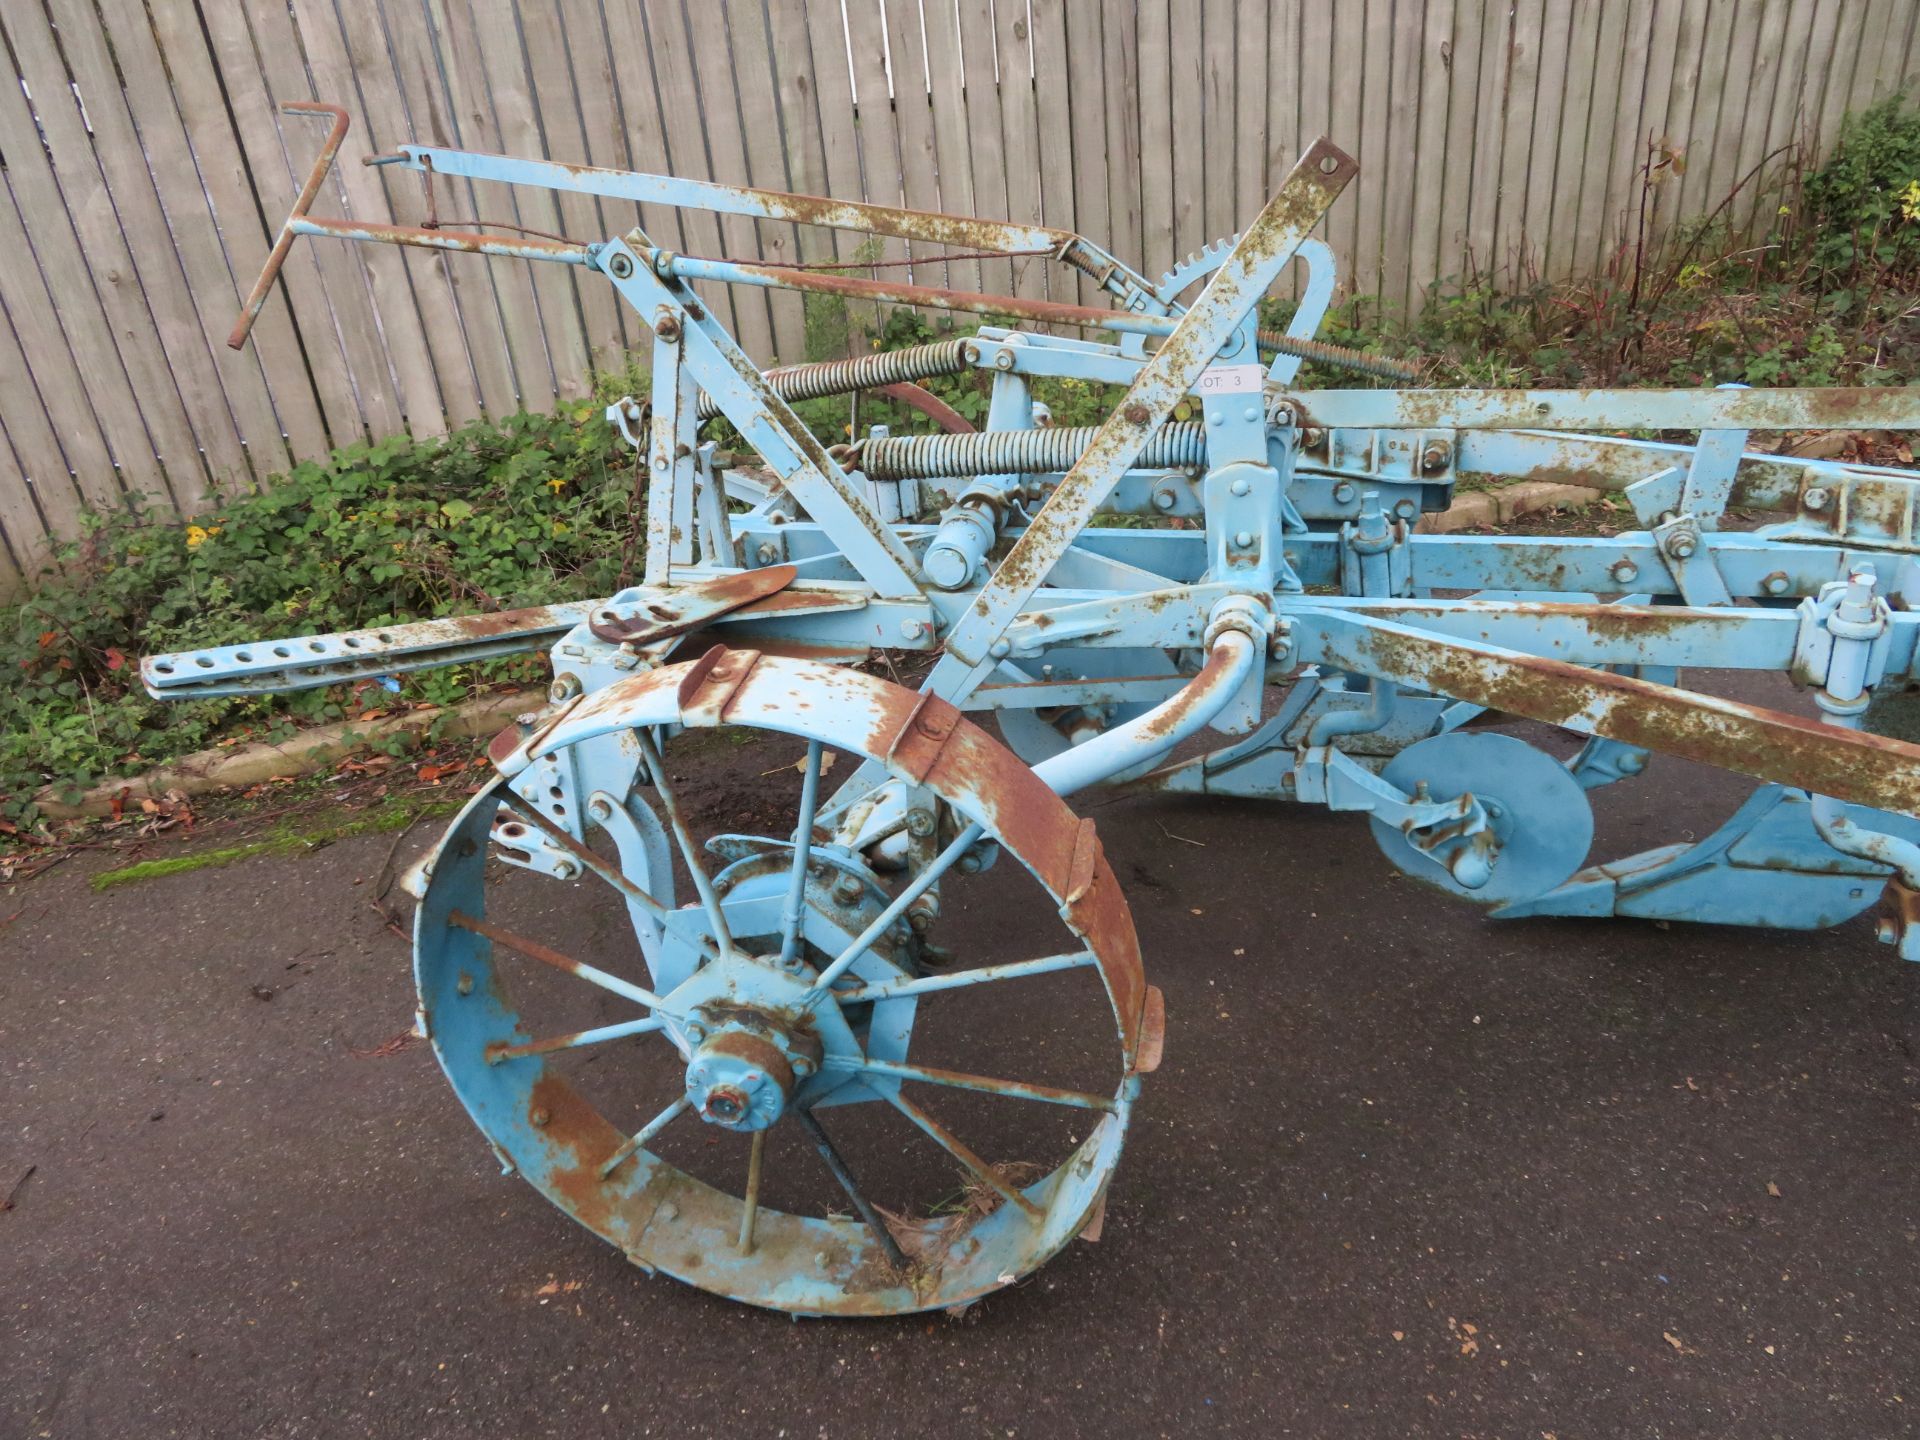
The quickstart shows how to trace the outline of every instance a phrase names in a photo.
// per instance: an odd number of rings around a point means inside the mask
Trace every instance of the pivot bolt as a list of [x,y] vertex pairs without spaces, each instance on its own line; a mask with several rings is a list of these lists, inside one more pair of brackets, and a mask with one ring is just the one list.
[[680,335],[680,325],[678,319],[670,313],[663,312],[657,318],[653,328],[657,336],[663,340],[670,342],[676,341]]
[[1173,490],[1164,487],[1153,491],[1152,502],[1156,509],[1165,512],[1173,510],[1177,503],[1177,497]]
[[1624,559],[1615,563],[1610,569],[1609,574],[1615,582],[1622,584],[1629,584],[1638,578],[1639,572],[1637,566],[1630,561]]
[[1444,441],[1435,441],[1430,443],[1423,449],[1421,461],[1423,471],[1430,473],[1445,468],[1452,458],[1452,446]]
[[1671,557],[1683,560],[1691,557],[1696,551],[1697,543],[1694,537],[1689,533],[1682,531],[1669,536],[1664,547]]
[[993,368],[1002,371],[1012,371],[1014,364],[1014,357],[1010,349],[1001,349],[996,353],[993,363]]
[[562,859],[555,862],[554,867],[554,874],[559,880],[568,881],[577,878],[580,872],[578,866],[572,860]]
[[578,676],[569,672],[560,675],[551,682],[548,692],[549,703],[558,704],[563,703],[581,693],[583,686]]
[[1805,491],[1802,497],[1803,508],[1812,511],[1819,511],[1826,508],[1831,498],[1827,489],[1819,486],[1814,486]]
[[763,566],[771,565],[777,562],[779,558],[779,547],[770,542],[763,542],[756,547],[755,554],[756,563]]
[[613,806],[604,798],[597,797],[590,801],[588,808],[589,814],[594,819],[603,821],[611,817]]
[[616,253],[609,259],[608,272],[616,279],[626,279],[631,277],[634,268],[632,258],[624,253]]
[[899,628],[902,638],[907,641],[914,641],[923,637],[927,632],[928,627],[925,620],[914,617],[901,620]]
[[1790,588],[1791,583],[1788,576],[1784,572],[1776,571],[1763,578],[1762,585],[1766,593],[1772,595],[1778,595],[1786,593]]
[[1350,504],[1356,499],[1357,491],[1355,486],[1352,482],[1343,480],[1335,485],[1331,496],[1336,503],[1342,505]]
[[857,877],[843,874],[834,887],[833,893],[836,900],[843,904],[852,904],[860,900],[864,892],[864,885]]
[[924,809],[914,809],[907,815],[907,828],[910,834],[919,838],[924,838],[933,834],[935,826],[935,820],[932,812]]

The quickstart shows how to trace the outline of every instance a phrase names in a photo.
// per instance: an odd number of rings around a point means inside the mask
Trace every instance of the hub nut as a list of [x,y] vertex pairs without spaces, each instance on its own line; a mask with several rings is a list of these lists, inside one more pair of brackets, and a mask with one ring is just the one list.
[[784,1053],[771,1040],[742,1029],[728,1028],[719,1032],[697,1050],[686,1071],[686,1094],[703,1119],[723,1128],[741,1131],[763,1130],[774,1124],[784,1111],[795,1085],[795,1070]]

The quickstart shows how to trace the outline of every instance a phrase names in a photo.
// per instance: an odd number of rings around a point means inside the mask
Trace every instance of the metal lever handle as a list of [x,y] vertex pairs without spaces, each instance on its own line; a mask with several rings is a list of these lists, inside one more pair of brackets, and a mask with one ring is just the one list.
[[294,222],[306,219],[306,213],[331,167],[350,126],[349,116],[342,106],[320,101],[292,101],[281,104],[281,113],[331,116],[333,123],[305,183],[302,187],[227,341],[230,348],[240,349],[245,343],[295,237]]

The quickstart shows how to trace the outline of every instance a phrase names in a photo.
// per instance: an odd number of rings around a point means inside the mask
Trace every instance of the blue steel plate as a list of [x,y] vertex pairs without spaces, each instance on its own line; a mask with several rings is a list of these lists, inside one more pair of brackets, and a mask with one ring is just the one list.
[[1437,861],[1415,848],[1396,826],[1375,817],[1371,822],[1376,842],[1389,860],[1404,873],[1463,898],[1486,904],[1508,903],[1547,892],[1568,879],[1585,860],[1593,839],[1593,815],[1586,793],[1562,763],[1514,736],[1485,731],[1445,733],[1419,742],[1398,754],[1381,773],[1384,780],[1409,794],[1424,779],[1433,798],[1447,801],[1469,791],[1491,807],[1495,833],[1501,842],[1500,855],[1487,884],[1475,890],[1464,887]]

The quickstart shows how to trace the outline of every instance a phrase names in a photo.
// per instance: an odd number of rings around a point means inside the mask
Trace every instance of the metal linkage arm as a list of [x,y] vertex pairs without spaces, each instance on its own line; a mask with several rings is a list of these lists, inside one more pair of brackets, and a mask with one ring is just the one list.
[[1304,608],[1292,611],[1300,658],[1695,761],[1872,808],[1920,816],[1920,747],[1757,706],[1416,629],[1350,613]]
[[1286,393],[1279,401],[1293,412],[1298,424],[1325,427],[1445,429],[1524,429],[1559,431],[1638,429],[1675,430],[1884,428],[1905,430],[1920,429],[1920,386],[1840,388],[1641,390],[1323,390]]
[[538,187],[684,209],[695,209],[826,227],[939,245],[1012,254],[1049,250],[1054,258],[1088,275],[1129,308],[1162,315],[1169,309],[1150,282],[1103,248],[1076,233],[1060,229],[593,167],[407,144],[393,157],[373,157],[372,163],[389,163],[440,174]]

